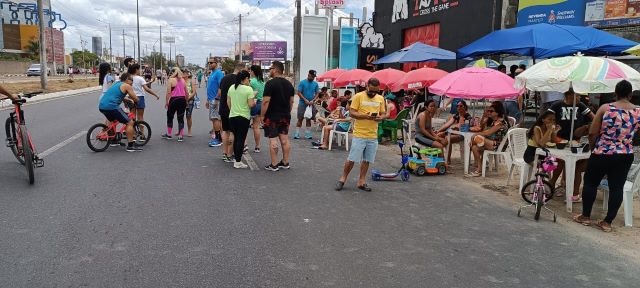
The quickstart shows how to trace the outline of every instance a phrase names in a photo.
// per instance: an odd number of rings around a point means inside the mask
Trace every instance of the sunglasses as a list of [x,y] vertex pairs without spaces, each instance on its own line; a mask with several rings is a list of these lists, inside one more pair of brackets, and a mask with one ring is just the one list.
[[489,113],[492,113],[496,111],[494,110],[490,109],[486,111]]
[[218,62],[208,62],[208,64],[213,64]]

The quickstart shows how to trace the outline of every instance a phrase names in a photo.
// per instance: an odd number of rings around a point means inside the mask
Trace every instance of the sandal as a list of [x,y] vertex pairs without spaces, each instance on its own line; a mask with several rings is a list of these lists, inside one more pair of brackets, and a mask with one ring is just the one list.
[[342,190],[345,183],[341,181],[337,181],[335,188],[336,191],[340,191]]
[[362,185],[357,187],[357,188],[366,192],[371,192],[372,190],[366,183]]
[[596,222],[596,226],[600,228],[603,231],[607,233],[612,231],[612,227],[611,224],[603,220]]
[[591,224],[591,220],[590,218],[585,216],[581,214],[577,214],[579,215],[574,215],[573,220],[576,222],[581,224],[585,226],[590,226]]
[[466,174],[465,177],[480,177],[481,175],[481,173],[477,171],[473,171],[473,172]]

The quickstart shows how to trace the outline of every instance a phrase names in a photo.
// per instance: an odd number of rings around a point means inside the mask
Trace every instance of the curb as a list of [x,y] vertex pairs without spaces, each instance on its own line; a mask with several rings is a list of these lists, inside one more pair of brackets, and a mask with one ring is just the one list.
[[[101,86],[95,86],[91,87],[79,89],[63,91],[51,93],[43,94],[27,99],[27,104],[31,104],[48,101],[69,96],[86,93],[97,91],[101,89]],[[5,106],[5,102],[10,104],[10,101],[0,101],[0,110],[4,110]],[[12,105],[7,105],[10,106]]]

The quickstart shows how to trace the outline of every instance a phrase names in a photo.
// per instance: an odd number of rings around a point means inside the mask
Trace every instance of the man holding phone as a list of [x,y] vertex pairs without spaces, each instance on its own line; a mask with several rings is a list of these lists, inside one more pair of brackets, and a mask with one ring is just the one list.
[[350,106],[350,117],[354,119],[353,139],[350,152],[344,166],[343,174],[336,184],[335,189],[338,191],[342,190],[350,172],[356,162],[361,163],[359,179],[357,185],[358,189],[368,192],[373,191],[365,182],[369,166],[375,159],[378,144],[377,139],[378,123],[388,117],[386,109],[385,100],[380,94],[380,84],[379,80],[375,78],[368,79],[366,90],[355,95]]

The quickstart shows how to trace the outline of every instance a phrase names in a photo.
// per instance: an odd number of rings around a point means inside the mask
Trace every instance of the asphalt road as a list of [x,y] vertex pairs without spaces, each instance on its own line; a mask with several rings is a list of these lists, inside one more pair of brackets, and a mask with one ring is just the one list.
[[[181,143],[159,139],[166,121],[162,102],[148,98],[147,118],[153,130],[152,140],[141,153],[127,153],[120,146],[101,153],[90,152],[82,134],[94,123],[104,121],[97,110],[98,94],[90,94],[25,106],[26,116],[35,143],[41,152],[77,135],[81,136],[47,155],[44,168],[36,170],[36,185],[28,186],[24,170],[6,148],[0,154],[0,287],[404,287],[636,287],[640,281],[638,260],[622,254],[610,241],[597,241],[575,232],[571,223],[551,223],[548,216],[540,222],[515,217],[515,208],[495,202],[490,191],[481,190],[449,175],[417,178],[405,183],[394,182],[372,183],[373,193],[357,193],[352,180],[341,193],[334,191],[333,186],[346,156],[344,150],[320,151],[309,149],[309,141],[295,140],[292,155],[292,170],[278,172],[238,170],[221,161],[220,148],[207,148],[209,126],[205,109],[194,110],[195,136]],[[381,154],[375,166],[389,171],[398,161],[397,156]],[[268,156],[264,148],[261,154],[249,154],[260,167],[266,165]],[[0,117],[5,118],[8,111],[0,111]]]

